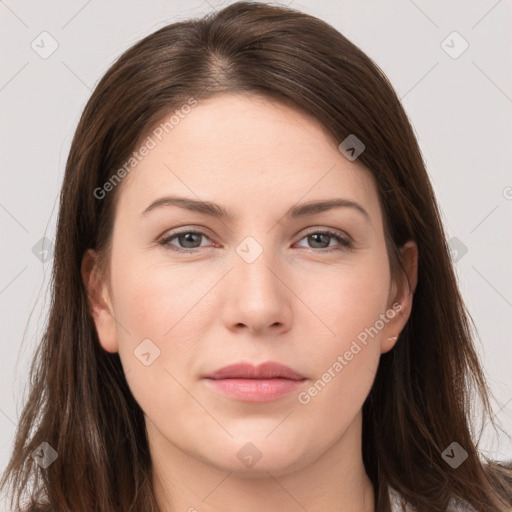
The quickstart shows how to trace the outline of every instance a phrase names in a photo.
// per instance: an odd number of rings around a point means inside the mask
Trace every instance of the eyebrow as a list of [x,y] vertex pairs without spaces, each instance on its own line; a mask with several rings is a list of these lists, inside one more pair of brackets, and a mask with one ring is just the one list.
[[[221,219],[233,220],[235,216],[223,207],[213,202],[195,200],[190,198],[174,196],[165,196],[154,201],[140,214],[145,216],[151,211],[164,206],[174,206],[216,218]],[[352,200],[340,198],[330,199],[310,202],[292,206],[283,217],[290,218],[298,218],[315,215],[336,208],[351,208],[362,214],[367,222],[371,224],[370,214],[358,203]]]

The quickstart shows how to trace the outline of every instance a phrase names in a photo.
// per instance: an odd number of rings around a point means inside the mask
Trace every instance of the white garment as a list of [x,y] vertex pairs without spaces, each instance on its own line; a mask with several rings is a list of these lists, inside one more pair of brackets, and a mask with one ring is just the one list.
[[[391,512],[414,512],[415,509],[410,505],[405,504],[405,508],[403,508],[401,498],[398,492],[391,488],[389,493],[391,505]],[[453,499],[448,509],[449,512],[477,512],[472,506],[467,503],[457,500]]]

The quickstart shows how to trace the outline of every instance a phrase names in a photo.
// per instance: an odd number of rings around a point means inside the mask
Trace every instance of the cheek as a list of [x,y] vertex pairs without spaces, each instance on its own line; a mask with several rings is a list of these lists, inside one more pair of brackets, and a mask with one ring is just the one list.
[[176,267],[165,262],[156,263],[146,258],[142,257],[122,262],[118,267],[112,278],[115,295],[115,310],[119,320],[123,319],[123,324],[133,336],[153,337],[158,340],[162,340],[174,330],[179,330],[182,317],[186,323],[186,316],[191,313],[195,305],[214,283],[212,278],[198,279],[197,275],[198,269],[193,265]]
[[381,314],[385,313],[388,301],[390,278],[386,257],[381,257],[380,253],[369,251],[360,258],[355,258],[345,265],[339,265],[322,274],[316,273],[314,277],[309,277],[301,283],[300,296],[322,323],[323,339],[333,348],[342,349],[348,341],[355,338],[362,332],[374,325],[379,319]]
[[201,337],[201,324],[193,322],[201,305],[196,303],[208,290],[206,283],[193,278],[193,272],[180,272],[165,265],[157,265],[140,260],[136,263],[132,261],[130,267],[127,263],[118,266],[117,273],[112,275],[113,287],[115,291],[115,307],[119,345],[119,353],[130,389],[135,399],[147,416],[151,418],[166,417],[172,411],[180,411],[190,407],[190,399],[178,383],[185,383],[193,367],[198,341]]
[[[385,324],[382,320],[382,315],[386,315],[389,286],[389,277],[387,259],[368,255],[368,259],[353,266],[336,269],[322,287],[322,293],[318,293],[319,280],[315,280],[317,288],[311,288],[313,281],[306,283],[302,290],[317,290],[316,293],[308,292],[305,299],[311,308],[322,321],[322,334],[314,345],[314,349],[308,349],[308,359],[316,370],[313,386],[307,390],[301,403],[311,402],[313,408],[320,408],[319,414],[329,413],[329,408],[334,406],[341,416],[351,417],[362,405],[370,389],[377,369],[380,356],[380,342]],[[308,324],[312,322],[306,320],[303,326],[304,332],[308,332]]]
[[344,282],[339,283],[340,292],[333,301],[336,305],[333,311],[335,329],[345,341],[348,337],[352,339],[357,337],[365,339],[363,333],[376,324],[380,326],[379,318],[386,310],[388,299],[389,283],[386,272],[381,273],[368,271],[358,275],[347,276]]
[[[134,395],[141,405],[155,402],[155,390],[174,390],[173,403],[186,396],[180,391],[178,382],[185,382],[194,371],[202,341],[207,338],[207,331],[218,314],[215,308],[205,308],[209,292],[220,278],[212,273],[201,272],[195,264],[176,266],[160,259],[156,262],[143,256],[120,260],[112,273],[112,285],[115,292],[115,309],[120,356]],[[198,273],[206,276],[198,280]]]

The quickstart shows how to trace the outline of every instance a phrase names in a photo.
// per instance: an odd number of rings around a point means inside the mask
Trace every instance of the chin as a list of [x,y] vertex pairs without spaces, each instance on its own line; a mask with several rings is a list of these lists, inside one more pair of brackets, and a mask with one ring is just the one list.
[[213,460],[209,457],[210,463],[226,471],[234,473],[241,478],[268,478],[269,474],[276,476],[288,474],[302,469],[314,460],[314,454],[308,453],[304,444],[304,435],[299,440],[295,440],[291,435],[279,436],[276,431],[267,438],[268,433],[251,436],[244,436],[244,441],[231,440],[228,445],[220,446]]

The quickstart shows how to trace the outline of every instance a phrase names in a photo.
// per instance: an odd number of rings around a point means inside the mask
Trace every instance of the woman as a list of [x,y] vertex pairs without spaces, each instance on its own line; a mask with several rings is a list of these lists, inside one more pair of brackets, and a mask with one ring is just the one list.
[[48,327],[33,366],[32,391],[21,418],[13,453],[1,484],[11,485],[17,509],[26,494],[27,510],[132,511],[327,510],[331,511],[450,510],[506,511],[512,506],[510,469],[480,458],[469,428],[469,411],[477,392],[488,415],[490,410],[486,384],[473,346],[467,314],[457,286],[436,201],[411,127],[395,92],[377,65],[327,23],[289,8],[239,2],[201,19],[167,25],[130,48],[106,73],[87,104],[71,146],[62,191],[55,251],[52,306]]

